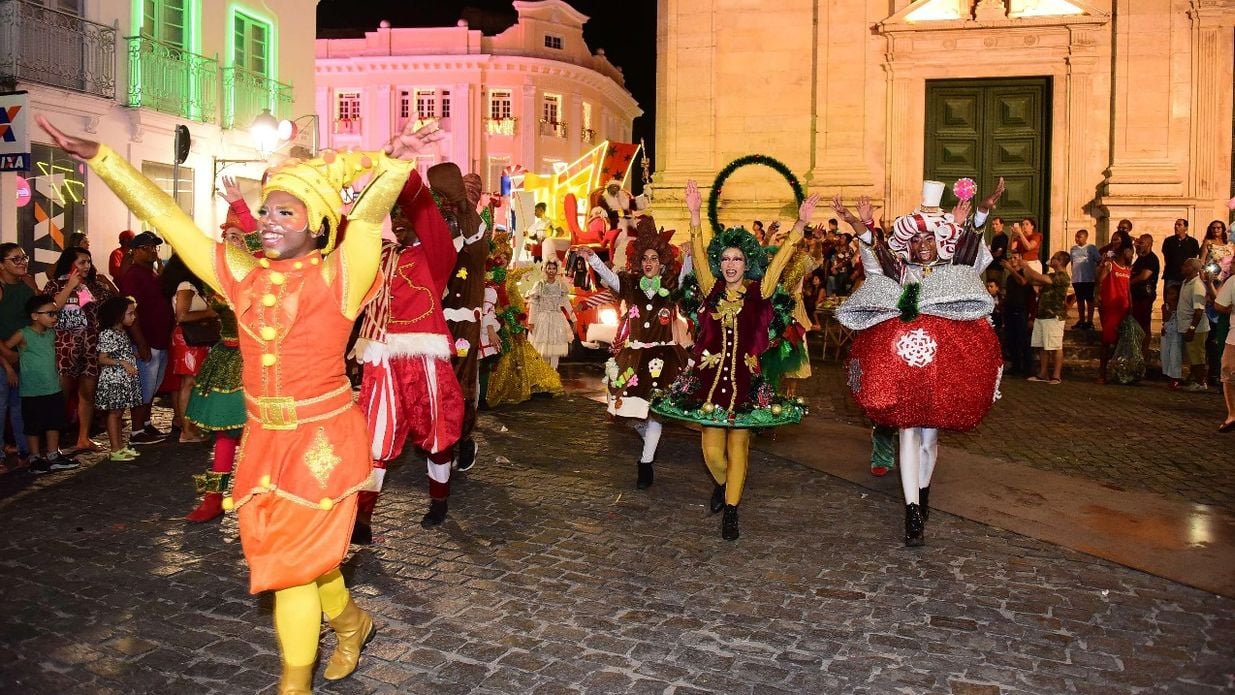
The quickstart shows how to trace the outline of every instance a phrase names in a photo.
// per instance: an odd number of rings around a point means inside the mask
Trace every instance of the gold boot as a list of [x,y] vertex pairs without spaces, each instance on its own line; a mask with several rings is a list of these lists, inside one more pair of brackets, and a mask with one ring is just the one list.
[[326,680],[338,680],[348,677],[357,667],[362,648],[375,636],[376,632],[371,616],[360,608],[349,598],[347,605],[339,615],[328,621],[336,633],[337,645],[329,660],[323,675]]
[[284,663],[278,693],[282,695],[311,695],[314,665],[292,666]]

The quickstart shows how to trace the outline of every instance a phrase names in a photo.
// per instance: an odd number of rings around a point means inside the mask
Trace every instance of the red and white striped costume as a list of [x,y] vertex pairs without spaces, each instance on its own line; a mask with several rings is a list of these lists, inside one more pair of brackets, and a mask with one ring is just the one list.
[[[449,490],[451,448],[459,437],[464,407],[461,391],[452,368],[453,343],[444,317],[440,300],[456,261],[450,230],[419,175],[414,170],[398,201],[419,242],[406,247],[384,240],[380,268],[384,281],[383,287],[366,307],[353,357],[364,364],[360,402],[368,421],[375,469],[384,469],[386,462],[399,456],[408,440],[429,454],[428,467],[431,497],[444,500]],[[384,470],[374,475],[379,491]]]

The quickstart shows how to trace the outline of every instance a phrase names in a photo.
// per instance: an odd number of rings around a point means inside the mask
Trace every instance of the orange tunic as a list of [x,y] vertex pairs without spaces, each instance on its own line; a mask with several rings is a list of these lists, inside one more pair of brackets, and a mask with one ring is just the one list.
[[233,473],[232,497],[239,516],[242,546],[251,569],[252,593],[308,583],[338,565],[346,553],[355,517],[355,492],[367,485],[371,472],[368,430],[361,410],[354,404],[342,357],[354,322],[342,313],[344,282],[327,280],[342,277],[340,253],[323,259],[317,252],[298,259],[265,261],[237,281],[226,265],[234,247],[219,247],[216,252],[216,275],[238,318],[248,419]]
[[89,162],[91,169],[143,220],[168,240],[196,275],[227,298],[237,317],[248,416],[233,478],[233,497],[224,502],[238,510],[241,544],[251,570],[252,593],[306,584],[338,566],[346,553],[355,517],[356,491],[367,485],[371,474],[368,431],[344,373],[344,351],[356,315],[381,282],[378,272],[381,225],[412,169],[412,161],[392,160],[382,153],[332,153],[358,173],[371,167],[371,177],[349,213],[348,232],[337,249],[325,259],[317,252],[296,259],[258,260],[233,244],[219,244],[201,232],[171,198],[108,147],[104,146]]

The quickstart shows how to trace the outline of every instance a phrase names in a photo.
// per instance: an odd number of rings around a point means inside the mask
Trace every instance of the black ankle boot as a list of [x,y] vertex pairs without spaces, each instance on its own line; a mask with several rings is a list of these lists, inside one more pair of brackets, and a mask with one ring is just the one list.
[[738,509],[736,505],[729,505],[725,504],[723,508],[724,512],[722,518],[722,539],[728,541],[732,541],[739,538],[738,514]]
[[924,521],[929,521],[930,512],[929,501],[930,485],[919,489],[919,502],[921,509],[922,517]]
[[709,509],[712,514],[721,512],[725,505],[725,496],[726,486],[718,483],[714,488],[710,501]]
[[355,524],[351,539],[351,543],[357,545],[370,545],[372,542],[372,534],[371,525],[358,520]]
[[421,521],[421,526],[426,529],[441,525],[445,521],[447,514],[447,499],[431,499],[429,510],[423,517]]
[[907,504],[905,508],[905,531],[904,542],[907,547],[915,547],[924,545],[924,526],[925,522],[921,512],[921,507],[917,504]]
[[653,485],[654,476],[653,471],[653,462],[638,462],[638,473],[636,486],[638,490],[643,490]]

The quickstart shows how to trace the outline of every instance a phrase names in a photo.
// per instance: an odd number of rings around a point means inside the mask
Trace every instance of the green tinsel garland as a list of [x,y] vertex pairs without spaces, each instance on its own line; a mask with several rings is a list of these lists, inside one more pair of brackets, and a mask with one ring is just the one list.
[[901,313],[901,320],[905,322],[913,321],[920,314],[919,307],[920,283],[911,283],[906,285],[898,302],[898,308]]
[[766,166],[780,173],[790,185],[797,205],[801,205],[806,196],[803,188],[798,180],[792,172],[785,164],[774,158],[764,155],[754,154],[741,157],[731,162],[719,172],[710,189],[710,196],[708,202],[708,220],[716,234],[720,234],[725,228],[718,220],[718,209],[721,189],[725,181],[739,168],[749,165],[759,165]]

